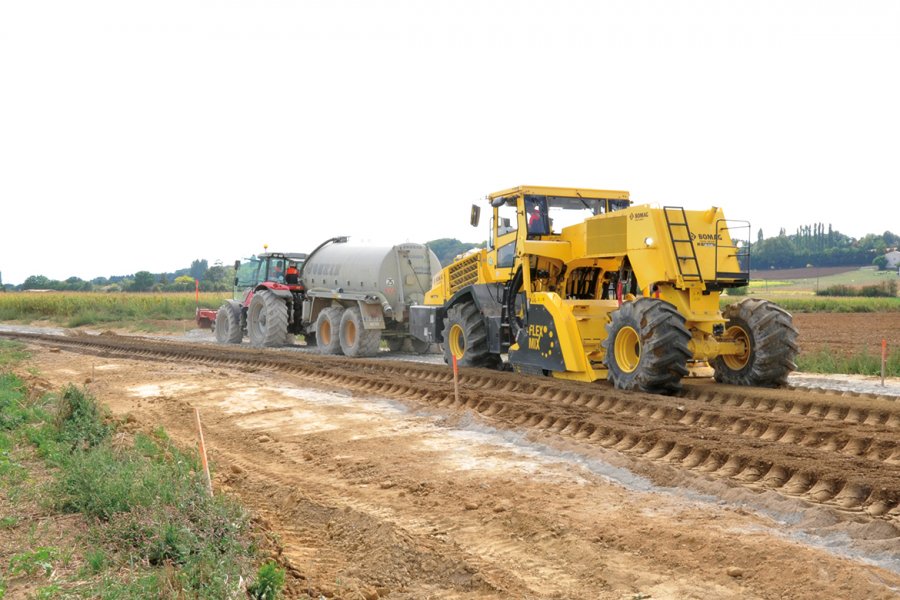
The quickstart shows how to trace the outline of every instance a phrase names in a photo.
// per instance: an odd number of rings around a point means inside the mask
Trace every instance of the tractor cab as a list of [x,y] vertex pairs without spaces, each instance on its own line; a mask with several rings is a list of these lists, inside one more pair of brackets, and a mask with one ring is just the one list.
[[303,253],[288,253],[266,252],[251,257],[242,261],[235,261],[235,292],[245,294],[249,290],[254,290],[262,287],[271,288],[279,288],[294,291],[302,290],[299,280],[299,272],[307,256]]

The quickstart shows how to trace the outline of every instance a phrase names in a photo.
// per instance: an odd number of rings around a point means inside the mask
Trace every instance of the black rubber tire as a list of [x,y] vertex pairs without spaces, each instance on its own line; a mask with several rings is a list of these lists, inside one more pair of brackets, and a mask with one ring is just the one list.
[[[681,390],[681,379],[688,374],[687,362],[691,357],[689,345],[692,336],[685,324],[685,319],[672,304],[658,299],[641,297],[624,303],[615,311],[610,314],[610,322],[606,325],[607,337],[601,344],[605,351],[605,361],[608,371],[608,379],[616,388],[626,390],[638,390],[652,393],[673,394]],[[616,338],[621,335],[626,336],[629,329],[636,334],[636,363],[632,369],[620,362],[616,354]]]
[[391,352],[400,352],[403,348],[404,343],[405,339],[400,337],[392,337],[384,339],[388,349]]
[[242,340],[243,335],[240,322],[240,305],[232,301],[225,301],[216,313],[216,320],[214,330],[215,336],[218,343],[224,343],[239,344]]
[[285,345],[287,336],[288,322],[287,303],[281,298],[266,290],[260,290],[254,294],[248,309],[247,322],[248,333],[251,345],[255,347],[279,347]]
[[316,331],[315,335],[319,352],[323,354],[337,355],[342,354],[339,335],[341,318],[343,311],[342,307],[333,306],[323,309],[319,314],[316,321]]
[[719,356],[709,362],[715,371],[715,378],[717,382],[729,384],[766,387],[774,387],[786,385],[788,373],[796,369],[795,359],[799,351],[797,340],[798,332],[793,325],[791,314],[780,307],[766,300],[751,298],[747,298],[726,307],[724,314],[726,321],[726,332],[735,327],[741,328],[749,342],[750,352],[743,366],[729,365],[726,357]]
[[382,331],[378,329],[365,329],[360,310],[356,305],[344,310],[340,323],[340,346],[345,355],[351,357],[362,357],[373,356],[379,352]]
[[425,341],[412,337],[409,338],[411,348],[414,353],[421,355],[428,353],[432,345],[430,342]]
[[496,368],[501,364],[500,356],[492,353],[488,350],[487,330],[484,320],[473,303],[469,302],[463,302],[448,309],[444,322],[442,350],[446,364],[452,364],[451,343],[450,337],[452,328],[458,325],[462,338],[462,356],[457,358],[458,366],[475,367]]

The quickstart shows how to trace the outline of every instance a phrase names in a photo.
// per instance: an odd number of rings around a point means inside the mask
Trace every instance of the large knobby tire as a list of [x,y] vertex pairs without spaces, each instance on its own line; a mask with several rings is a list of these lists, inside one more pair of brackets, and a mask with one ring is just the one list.
[[625,303],[610,315],[610,322],[606,325],[607,337],[601,344],[605,350],[605,362],[608,369],[608,378],[616,388],[666,394],[676,394],[681,388],[681,379],[688,374],[687,361],[692,356],[688,345],[691,339],[691,334],[685,325],[685,319],[672,304],[654,298],[639,298]]
[[342,353],[339,335],[341,318],[343,310],[341,307],[329,307],[322,310],[317,317],[315,337],[320,353],[336,355]]
[[464,302],[448,309],[447,316],[444,320],[443,341],[442,347],[445,360],[448,364],[452,363],[453,356],[456,356],[458,366],[495,368],[501,363],[499,355],[489,352],[486,325],[475,305],[470,302]]
[[360,357],[373,356],[379,351],[382,333],[380,329],[365,329],[359,307],[354,306],[344,310],[340,323],[340,345],[344,355],[352,357]]
[[217,342],[237,344],[241,342],[243,338],[240,321],[240,305],[227,301],[222,304],[216,313],[215,330],[215,335]]
[[279,347],[284,345],[287,339],[288,317],[287,303],[281,298],[266,290],[260,290],[254,294],[249,306],[247,319],[248,323],[247,327],[251,345],[258,347]]
[[727,384],[772,387],[784,385],[790,372],[796,369],[795,359],[799,350],[797,342],[798,333],[793,324],[791,314],[771,302],[759,299],[748,298],[725,308],[724,315],[727,320],[725,337],[744,341],[748,351],[741,355],[724,355],[716,357],[710,364],[714,368],[716,381]]

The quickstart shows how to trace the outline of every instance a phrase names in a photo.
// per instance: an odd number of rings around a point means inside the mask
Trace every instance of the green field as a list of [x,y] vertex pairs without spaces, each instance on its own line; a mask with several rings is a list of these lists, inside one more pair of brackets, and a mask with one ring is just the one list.
[[[869,312],[900,311],[900,298],[832,297],[815,295],[817,290],[823,290],[833,286],[846,286],[857,287],[877,285],[898,277],[895,271],[881,271],[868,267],[864,267],[835,274],[790,279],[784,278],[784,272],[772,271],[772,279],[764,278],[755,273],[756,278],[751,281],[747,291],[750,296],[768,299],[793,312]],[[722,299],[725,304],[740,300],[742,296],[733,295]],[[793,273],[803,270],[793,269]],[[814,274],[816,269],[809,269]]]
[[[185,320],[194,320],[197,301],[194,293],[114,293],[68,292],[32,293],[0,293],[0,321],[24,323],[45,322],[53,325],[72,327],[95,325],[118,326],[147,331],[171,329],[181,329]],[[200,293],[199,306],[209,308],[217,308],[225,298],[231,298],[230,293]]]

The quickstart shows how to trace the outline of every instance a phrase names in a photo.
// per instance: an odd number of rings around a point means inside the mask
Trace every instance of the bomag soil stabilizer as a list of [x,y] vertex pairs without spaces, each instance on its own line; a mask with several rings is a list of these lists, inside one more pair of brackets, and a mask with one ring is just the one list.
[[[583,381],[609,379],[617,388],[670,394],[679,391],[683,376],[713,371],[719,383],[777,387],[795,367],[797,333],[790,314],[768,301],[748,298],[720,310],[721,292],[749,284],[749,222],[727,220],[720,208],[689,212],[681,207],[633,206],[625,191],[521,186],[488,195],[492,211],[489,246],[459,257],[435,277],[423,305],[411,307],[410,333],[423,341],[442,343],[447,362],[455,356],[461,366],[510,367],[517,371]],[[471,223],[477,227],[481,208],[473,204]]]

